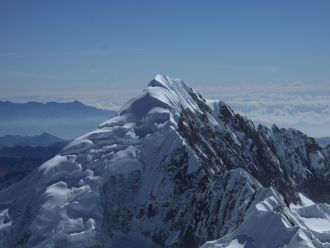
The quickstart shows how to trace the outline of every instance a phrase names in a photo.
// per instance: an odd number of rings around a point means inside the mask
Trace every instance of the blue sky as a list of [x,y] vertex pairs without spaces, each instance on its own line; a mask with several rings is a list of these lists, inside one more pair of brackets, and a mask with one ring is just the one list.
[[[0,99],[15,99],[27,97],[62,98],[85,100],[96,98],[106,92],[108,97],[118,98],[118,92],[128,98],[135,90],[143,88],[156,73],[168,74],[183,79],[193,86],[210,93],[207,89],[217,89],[219,97],[226,92],[220,87],[235,87],[239,90],[250,89],[267,88],[268,84],[280,86],[299,83],[308,89],[318,89],[318,95],[329,96],[327,85],[330,80],[330,2],[326,0],[256,1],[156,1],[101,1],[81,0],[32,1],[1,0],[0,8]],[[280,94],[296,95],[295,92],[286,92],[284,88]]]

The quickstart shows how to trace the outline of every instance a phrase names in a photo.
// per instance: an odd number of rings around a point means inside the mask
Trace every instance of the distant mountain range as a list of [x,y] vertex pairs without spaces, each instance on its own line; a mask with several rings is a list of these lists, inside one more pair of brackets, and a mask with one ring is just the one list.
[[60,118],[70,116],[74,117],[81,116],[85,116],[89,114],[94,115],[108,115],[111,111],[100,109],[90,106],[84,104],[78,101],[68,102],[64,103],[56,102],[49,102],[45,103],[35,102],[20,103],[16,103],[9,101],[0,101],[0,118],[12,119],[21,118]]
[[6,188],[22,179],[32,171],[50,158],[56,155],[69,141],[57,137],[47,133],[42,133],[43,134],[33,136],[7,135],[0,137],[0,190]]
[[34,136],[9,135],[1,136],[0,139],[0,148],[7,146],[7,147],[22,146],[30,146],[32,147],[41,146],[43,147],[48,146],[54,143],[59,143],[68,142],[63,139],[57,137],[48,133],[45,132],[41,134]]
[[6,101],[0,101],[0,135],[14,134],[23,135],[35,135],[43,132],[47,132],[66,139],[70,139],[77,136],[94,129],[98,124],[110,118],[114,115],[114,111],[105,110],[86,105],[78,101],[63,103],[53,102],[41,103],[37,102],[17,103]]
[[327,147],[325,146],[330,145],[330,137],[320,137],[322,138],[317,138],[315,139],[320,146],[323,147]]

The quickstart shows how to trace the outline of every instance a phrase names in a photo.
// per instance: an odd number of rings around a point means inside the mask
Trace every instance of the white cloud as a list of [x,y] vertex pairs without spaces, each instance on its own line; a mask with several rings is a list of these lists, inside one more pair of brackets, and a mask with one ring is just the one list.
[[[271,83],[264,84],[228,85],[221,85],[214,87],[200,86],[194,88],[204,96],[209,99],[220,99],[228,103],[235,111],[246,115],[255,122],[270,125],[274,123],[281,127],[292,127],[300,130],[311,136],[319,137],[326,136],[330,136],[330,82],[326,82],[315,84],[309,84],[302,82],[288,82],[283,84]],[[143,89],[133,89],[127,90],[111,90],[105,91],[83,92],[76,91],[63,93],[49,92],[45,92],[42,97],[34,95],[32,92],[29,94],[25,92],[18,96],[6,97],[10,100],[19,101],[35,100],[44,102],[49,100],[64,101],[79,100],[87,104],[108,109],[117,110],[121,108],[127,101],[141,93]]]
[[292,127],[300,130],[311,136],[328,136],[330,133],[330,82],[324,82],[316,84],[310,84],[302,82],[289,82],[280,84],[271,83],[259,85],[242,85],[211,87],[200,87],[198,90],[207,97],[213,99],[221,99],[228,103],[235,111],[245,114],[251,119],[258,123],[269,125],[275,123],[281,127]]

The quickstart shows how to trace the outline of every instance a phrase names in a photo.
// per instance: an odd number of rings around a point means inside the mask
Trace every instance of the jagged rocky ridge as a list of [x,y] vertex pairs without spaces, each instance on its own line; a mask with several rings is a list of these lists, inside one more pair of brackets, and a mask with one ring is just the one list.
[[321,149],[313,139],[294,129],[280,129],[274,125],[271,129],[261,125],[257,127],[245,117],[235,113],[223,102],[206,100],[180,80],[158,75],[150,83],[142,95],[129,102],[115,117],[100,125],[98,129],[75,140],[60,153],[21,182],[0,193],[0,247],[150,247],[245,247],[330,247],[330,242],[330,194],[330,147]]

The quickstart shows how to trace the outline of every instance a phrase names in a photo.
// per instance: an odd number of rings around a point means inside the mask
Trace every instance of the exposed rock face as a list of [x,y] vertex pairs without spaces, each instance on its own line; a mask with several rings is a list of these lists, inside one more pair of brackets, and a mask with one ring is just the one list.
[[[238,114],[235,114],[225,103],[219,102],[218,106],[214,106],[212,110],[205,107],[202,114],[195,114],[189,110],[183,111],[179,123],[179,132],[187,141],[204,166],[205,170],[210,178],[213,176],[213,171],[233,169],[238,167],[243,168],[247,171],[266,187],[273,186],[284,196],[287,203],[292,202],[296,204],[299,199],[297,192],[303,190],[310,195],[313,199],[324,200],[329,196],[329,192],[330,181],[328,152],[318,146],[314,139],[308,137],[299,131],[292,129],[280,129],[274,125],[271,129],[261,125],[257,127],[248,119]],[[215,126],[210,119],[214,117],[214,108],[218,108],[218,118]],[[315,181],[324,186],[323,189],[315,190]],[[200,104],[205,104],[205,100],[202,99]]]
[[330,232],[313,228],[306,219],[319,218],[323,224],[329,222],[330,208],[329,204],[316,204],[304,197],[302,192],[317,201],[329,201],[330,173],[330,154],[329,149],[319,147],[314,140],[293,129],[280,129],[274,126],[270,129],[263,126],[256,127],[250,120],[234,112],[223,102],[206,100],[180,80],[174,80],[164,76],[156,76],[141,96],[128,103],[115,117],[100,125],[98,129],[75,140],[58,155],[46,163],[20,183],[0,193],[0,229],[0,246],[53,247],[61,246],[74,247],[198,247],[207,242],[204,247],[225,247],[237,244],[247,244],[253,247],[270,247],[306,245],[314,247],[321,247],[330,243]]

